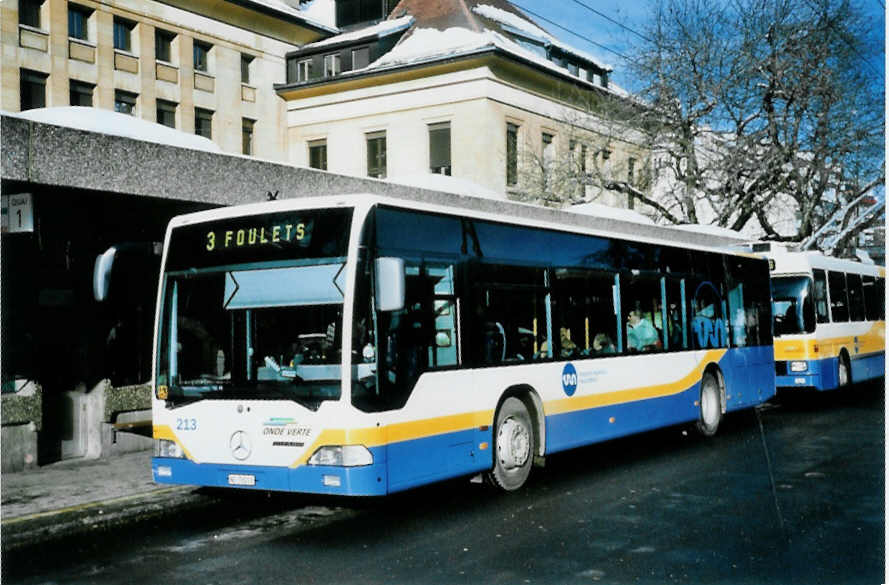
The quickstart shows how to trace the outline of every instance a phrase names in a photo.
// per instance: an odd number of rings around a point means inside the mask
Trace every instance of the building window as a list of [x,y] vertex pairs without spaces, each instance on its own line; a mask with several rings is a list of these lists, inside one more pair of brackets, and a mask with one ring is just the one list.
[[22,69],[20,72],[20,111],[31,109],[45,107],[46,101],[46,83],[47,75],[42,73]]
[[193,48],[193,65],[195,71],[208,72],[209,64],[209,56],[212,49],[212,45],[198,41],[194,41]]
[[69,80],[69,102],[71,106],[82,106],[91,107],[93,104],[93,91],[95,86],[91,84],[73,80]]
[[369,54],[369,47],[361,47],[363,48],[354,49],[351,54],[352,58],[352,70],[360,69],[366,67],[370,63]]
[[176,103],[163,100],[157,100],[157,121],[158,123],[171,128],[176,128],[176,113],[177,105]]
[[134,22],[129,21],[115,17],[113,25],[113,40],[115,49],[128,52],[132,52],[132,33],[135,26]]
[[160,29],[156,29],[155,34],[155,56],[157,61],[161,61],[171,63],[173,53],[172,48],[176,35],[173,33]]
[[518,181],[518,134],[519,126],[511,123],[507,123],[506,138],[506,177],[507,185],[516,185]]
[[254,145],[253,141],[254,135],[254,127],[255,121],[247,118],[242,118],[242,153],[246,155],[254,155]]
[[312,59],[305,59],[297,63],[297,81],[307,81],[310,79],[312,72]]
[[43,4],[43,0],[19,0],[19,24],[40,28],[41,24],[41,9]]
[[327,148],[326,139],[316,140],[308,142],[309,156],[309,167],[322,170],[327,170]]
[[[629,185],[633,187],[635,180],[635,173],[636,159],[631,157],[627,160],[628,169],[627,180]],[[628,209],[635,209],[635,199],[632,193],[628,193]]]
[[249,55],[241,54],[241,82],[244,84],[251,84],[251,65],[255,57]]
[[121,113],[131,115],[135,115],[138,95],[133,93],[121,90],[115,90],[115,111]]
[[333,77],[337,75],[341,72],[341,58],[339,54],[330,54],[324,56],[323,60],[324,66],[324,77]]
[[368,176],[381,179],[386,177],[386,152],[387,148],[385,131],[380,131],[366,134],[367,154],[367,172]]
[[582,173],[586,174],[588,169],[587,162],[587,145],[582,143],[580,147],[580,169]]
[[79,6],[75,4],[68,4],[68,34],[70,38],[82,40],[88,40],[89,34],[88,24],[92,11],[85,7]]
[[541,134],[542,148],[542,161],[543,184],[544,188],[548,188],[549,185],[551,172],[555,157],[554,135],[545,132]]
[[450,122],[429,125],[429,163],[431,172],[451,176],[451,139]]
[[212,111],[200,108],[195,108],[195,134],[212,140],[212,125],[213,113]]

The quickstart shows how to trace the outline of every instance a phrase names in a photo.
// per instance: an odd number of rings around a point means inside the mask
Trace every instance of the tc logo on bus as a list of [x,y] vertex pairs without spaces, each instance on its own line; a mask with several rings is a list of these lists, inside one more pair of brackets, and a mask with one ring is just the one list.
[[573,396],[576,391],[578,382],[578,376],[575,368],[570,362],[564,366],[561,378],[563,390],[568,397]]

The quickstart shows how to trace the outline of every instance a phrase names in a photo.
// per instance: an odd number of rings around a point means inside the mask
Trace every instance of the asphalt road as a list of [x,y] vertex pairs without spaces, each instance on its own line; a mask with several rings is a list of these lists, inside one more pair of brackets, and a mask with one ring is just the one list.
[[212,584],[275,583],[287,584],[448,583],[622,583],[839,584],[884,583],[884,399],[882,383],[856,389],[853,394],[814,395],[728,416],[714,439],[700,439],[681,428],[671,428],[550,457],[544,470],[535,470],[529,484],[516,494],[500,494],[462,479],[380,499],[350,501],[263,494],[231,494],[211,506],[191,512],[4,556],[2,560],[3,583],[189,583]]

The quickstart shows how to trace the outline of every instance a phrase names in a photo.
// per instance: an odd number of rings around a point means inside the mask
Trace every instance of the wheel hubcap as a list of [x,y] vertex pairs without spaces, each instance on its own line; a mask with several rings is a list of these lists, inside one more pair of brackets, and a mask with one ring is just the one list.
[[498,456],[501,466],[505,469],[512,469],[523,466],[528,460],[530,453],[530,437],[529,430],[523,425],[512,418],[509,418],[500,426],[497,445],[498,452]]
[[702,403],[701,409],[702,411],[702,418],[706,424],[711,425],[718,419],[718,401],[716,397],[714,389],[708,385],[704,390],[701,397]]

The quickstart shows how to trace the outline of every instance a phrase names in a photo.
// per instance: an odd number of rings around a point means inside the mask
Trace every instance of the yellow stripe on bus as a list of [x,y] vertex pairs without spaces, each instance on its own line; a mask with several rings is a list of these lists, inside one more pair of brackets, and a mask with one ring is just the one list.
[[650,386],[646,386],[599,394],[580,396],[550,401],[545,404],[545,410],[547,415],[572,412],[605,406],[679,394],[701,380],[705,367],[711,363],[718,363],[727,350],[723,349],[708,350],[704,357],[697,366],[682,378],[674,382]]
[[[805,338],[801,339],[775,339],[775,360],[782,361],[810,359],[824,359],[838,356],[842,348],[846,348],[852,357],[856,355],[879,352],[885,350],[885,323],[881,321],[873,324],[870,330],[860,335],[847,335],[824,339]],[[858,338],[857,353],[855,340],[856,336]]]

